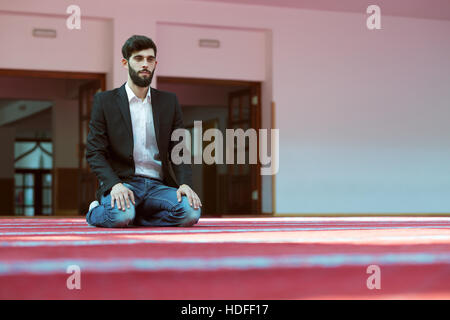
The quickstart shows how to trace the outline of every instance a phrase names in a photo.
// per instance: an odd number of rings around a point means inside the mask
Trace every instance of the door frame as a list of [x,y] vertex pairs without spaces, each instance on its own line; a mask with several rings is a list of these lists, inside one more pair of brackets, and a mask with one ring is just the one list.
[[[261,129],[262,123],[262,82],[258,81],[233,80],[221,79],[197,78],[181,77],[161,76],[156,76],[156,81],[157,85],[159,82],[179,84],[181,83],[186,84],[218,85],[219,86],[234,86],[238,87],[243,86],[248,86],[254,94],[258,95],[258,100],[255,106],[257,113],[256,118],[257,126],[256,130]],[[257,185],[258,195],[258,199],[255,212],[256,215],[262,215],[262,181],[260,173],[261,171],[261,165],[259,161],[258,161],[255,169],[256,173]]]
[[37,78],[54,79],[73,79],[100,80],[102,87],[105,87],[106,81],[106,73],[75,72],[67,71],[60,71],[38,70],[16,69],[4,69],[0,68],[0,77],[4,76],[11,77]]

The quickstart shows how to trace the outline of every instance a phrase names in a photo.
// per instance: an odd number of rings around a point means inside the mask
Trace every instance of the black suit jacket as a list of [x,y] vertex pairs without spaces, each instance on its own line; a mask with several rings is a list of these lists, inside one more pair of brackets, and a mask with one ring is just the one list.
[[[119,88],[113,90],[96,93],[94,97],[86,148],[86,158],[91,169],[96,175],[99,181],[99,187],[96,193],[96,197],[99,202],[102,195],[109,191],[114,185],[133,175],[135,171],[133,155],[134,144],[129,103],[125,87],[126,83]],[[170,159],[171,150],[179,141],[171,142],[172,131],[183,127],[182,115],[178,100],[175,94],[154,89],[150,87],[151,93],[151,99],[157,144],[162,163],[162,168],[165,184],[176,188],[182,184],[192,185],[191,165],[187,164],[174,165]]]

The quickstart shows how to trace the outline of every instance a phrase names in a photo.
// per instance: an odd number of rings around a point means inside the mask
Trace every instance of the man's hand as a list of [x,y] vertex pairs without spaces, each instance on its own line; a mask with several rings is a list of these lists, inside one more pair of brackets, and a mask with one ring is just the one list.
[[182,195],[186,195],[188,199],[191,206],[194,206],[195,210],[202,206],[201,202],[198,196],[188,185],[184,184],[178,188],[177,192],[177,196],[178,202],[181,202]]
[[111,207],[114,208],[114,201],[116,201],[118,209],[121,210],[125,211],[126,209],[125,204],[126,202],[127,207],[130,208],[130,198],[134,206],[135,205],[135,201],[133,192],[127,188],[121,183],[116,183],[118,184],[114,185],[110,193],[111,197]]

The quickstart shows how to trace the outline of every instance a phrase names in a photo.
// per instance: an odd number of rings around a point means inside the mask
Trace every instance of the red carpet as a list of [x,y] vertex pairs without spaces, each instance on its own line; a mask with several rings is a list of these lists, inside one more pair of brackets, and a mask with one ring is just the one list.
[[[294,218],[203,218],[192,228],[145,228],[107,229],[88,226],[83,218],[0,219],[0,299],[399,299],[450,299],[450,217],[334,217]],[[65,272],[70,265],[79,265],[81,289],[68,289],[66,283],[71,274]],[[377,265],[380,269],[380,289],[368,289],[367,280],[373,275],[366,272],[369,265]]]

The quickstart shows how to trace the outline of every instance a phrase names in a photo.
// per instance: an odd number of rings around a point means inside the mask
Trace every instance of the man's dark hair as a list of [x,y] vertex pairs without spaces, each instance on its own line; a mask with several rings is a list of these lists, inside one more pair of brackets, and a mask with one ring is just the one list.
[[145,36],[139,35],[133,35],[125,42],[122,48],[122,54],[124,58],[124,59],[129,60],[129,59],[133,53],[134,52],[143,50],[148,49],[154,49],[155,54],[155,58],[157,53],[157,49],[155,44],[152,39],[149,38]]

